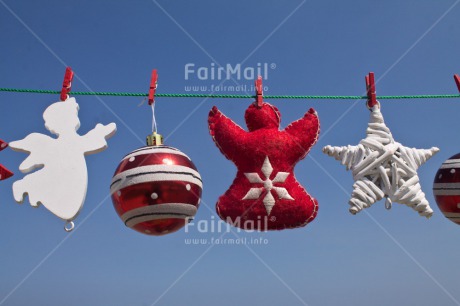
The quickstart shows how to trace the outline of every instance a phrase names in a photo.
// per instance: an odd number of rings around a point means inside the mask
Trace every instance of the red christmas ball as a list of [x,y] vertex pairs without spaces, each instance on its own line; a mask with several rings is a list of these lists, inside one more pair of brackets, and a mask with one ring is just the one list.
[[161,145],[143,147],[130,153],[123,158],[115,172],[110,187],[113,204],[116,211],[125,225],[143,234],[160,236],[177,231],[193,218],[199,206],[202,190],[202,180],[194,164],[188,156],[176,148]]
[[460,153],[451,157],[443,163],[437,172],[434,181],[433,190],[434,196],[439,208],[445,216],[447,218],[453,222],[460,225]]

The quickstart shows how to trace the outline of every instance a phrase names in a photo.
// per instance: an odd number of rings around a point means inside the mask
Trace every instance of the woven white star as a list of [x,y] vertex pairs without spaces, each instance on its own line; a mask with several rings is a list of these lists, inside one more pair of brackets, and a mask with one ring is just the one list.
[[416,169],[440,150],[435,147],[427,149],[408,148],[399,143],[395,142],[389,128],[385,125],[383,117],[378,106],[372,109],[366,137],[356,146],[333,147],[329,145],[323,148],[323,152],[342,162],[348,170],[352,170],[354,180],[353,191],[349,203],[351,207],[349,210],[353,215],[366,208],[385,197],[386,199],[385,207],[390,208],[392,201],[407,205],[415,210],[422,216],[429,218],[434,213],[421,189]]
[[260,177],[258,173],[245,173],[245,175],[248,179],[250,183],[259,184],[264,184],[264,187],[255,187],[251,188],[248,192],[243,198],[243,200],[258,199],[264,190],[268,191],[267,192],[263,200],[264,205],[266,209],[268,215],[270,215],[271,211],[274,206],[276,201],[271,192],[274,189],[280,199],[294,200],[285,188],[273,186],[273,183],[284,183],[290,173],[286,172],[278,172],[273,180],[270,180],[270,177],[273,171],[273,168],[267,155],[263,164],[261,170],[265,177],[265,181]]

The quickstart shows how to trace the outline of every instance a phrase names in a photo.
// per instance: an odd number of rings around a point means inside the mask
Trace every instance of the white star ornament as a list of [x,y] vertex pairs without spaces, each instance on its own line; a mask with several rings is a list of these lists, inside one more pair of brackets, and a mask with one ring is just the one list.
[[367,136],[356,146],[350,146],[334,147],[329,145],[323,148],[323,152],[341,162],[347,170],[351,170],[355,181],[349,204],[351,213],[355,214],[386,197],[385,207],[390,210],[392,202],[404,204],[412,208],[422,216],[428,218],[432,216],[433,212],[421,188],[417,172],[418,168],[440,150],[435,147],[427,149],[408,148],[395,141],[389,129],[385,124],[378,105],[371,109],[370,121],[366,132]]

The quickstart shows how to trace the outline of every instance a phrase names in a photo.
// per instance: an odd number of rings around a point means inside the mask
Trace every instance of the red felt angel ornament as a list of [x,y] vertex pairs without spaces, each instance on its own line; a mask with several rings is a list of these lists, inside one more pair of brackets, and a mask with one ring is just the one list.
[[293,171],[297,162],[304,158],[317,140],[319,135],[319,120],[315,110],[311,109],[300,119],[292,123],[283,130],[279,129],[281,118],[279,110],[268,102],[256,102],[248,107],[245,114],[245,120],[249,131],[244,130],[223,114],[214,106],[210,112],[208,120],[210,133],[215,143],[225,157],[233,162],[238,170],[235,178],[229,189],[219,199],[216,206],[217,212],[221,219],[235,226],[249,230],[278,230],[305,226],[316,217],[318,209],[318,203],[298,182],[295,177]]

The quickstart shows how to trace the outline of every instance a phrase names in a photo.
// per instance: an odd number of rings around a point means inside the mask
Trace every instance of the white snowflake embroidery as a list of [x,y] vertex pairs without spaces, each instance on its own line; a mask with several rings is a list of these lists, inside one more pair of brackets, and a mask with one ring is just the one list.
[[250,183],[264,184],[264,187],[255,187],[251,188],[248,192],[243,198],[243,200],[259,199],[264,189],[268,192],[267,193],[264,198],[263,201],[265,207],[268,215],[270,215],[271,211],[274,206],[276,201],[271,192],[271,190],[275,190],[277,194],[279,199],[294,200],[285,188],[273,186],[273,183],[284,183],[290,173],[286,172],[278,172],[273,180],[270,180],[270,177],[273,171],[273,168],[267,155],[264,161],[261,170],[265,177],[265,181],[260,177],[258,173],[244,173]]

